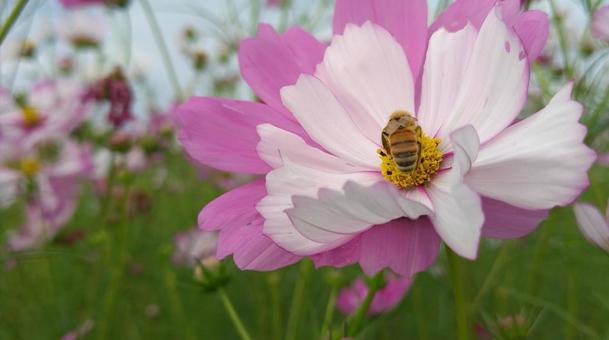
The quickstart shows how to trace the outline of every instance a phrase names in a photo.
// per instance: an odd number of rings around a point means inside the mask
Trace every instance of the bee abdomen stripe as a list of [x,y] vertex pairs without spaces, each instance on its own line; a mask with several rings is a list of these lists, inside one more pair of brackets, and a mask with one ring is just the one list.
[[397,141],[390,144],[392,146],[402,145],[407,144],[414,144],[416,142],[413,138],[413,140],[409,140]]
[[417,154],[417,152],[415,151],[405,151],[403,152],[393,153],[394,158],[398,158],[401,159],[405,158],[409,158],[413,157],[416,158]]
[[405,168],[410,167],[415,164],[416,160],[417,159],[410,159],[408,160],[404,160],[396,161],[396,163],[399,167],[403,167]]

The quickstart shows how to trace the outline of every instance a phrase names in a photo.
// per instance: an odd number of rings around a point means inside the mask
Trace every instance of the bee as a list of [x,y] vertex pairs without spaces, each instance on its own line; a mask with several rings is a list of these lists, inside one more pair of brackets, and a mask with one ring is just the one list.
[[421,148],[420,139],[422,131],[414,117],[407,112],[403,111],[396,111],[391,115],[387,124],[383,130],[381,137],[383,146],[386,152],[392,156],[397,167],[401,171],[407,173],[414,171],[418,165]]

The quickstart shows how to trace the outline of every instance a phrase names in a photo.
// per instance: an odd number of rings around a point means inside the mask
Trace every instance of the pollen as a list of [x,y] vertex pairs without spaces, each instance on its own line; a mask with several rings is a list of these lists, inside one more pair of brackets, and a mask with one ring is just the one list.
[[22,109],[23,125],[24,123],[25,127],[30,128],[37,126],[42,120],[42,119],[37,109],[31,106],[24,106]]
[[402,189],[407,189],[416,186],[422,185],[430,181],[435,173],[439,170],[443,155],[438,149],[440,142],[440,138],[433,138],[421,133],[419,138],[420,148],[420,153],[418,158],[417,165],[411,172],[404,172],[399,169],[393,157],[389,153],[382,149],[378,149],[377,152],[381,161],[381,172],[384,178]]
[[19,163],[19,170],[25,175],[29,177],[34,175],[40,171],[40,164],[37,159],[31,158],[23,158]]

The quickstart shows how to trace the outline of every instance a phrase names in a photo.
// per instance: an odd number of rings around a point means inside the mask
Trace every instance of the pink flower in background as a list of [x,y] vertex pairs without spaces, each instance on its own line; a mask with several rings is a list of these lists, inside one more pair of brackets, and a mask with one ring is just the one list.
[[609,5],[604,5],[595,11],[592,20],[592,31],[593,35],[597,38],[605,41],[609,43]]
[[32,86],[28,93],[15,99],[6,91],[0,92],[0,137],[3,141],[22,138],[27,135],[30,142],[54,136],[64,136],[68,134],[81,123],[89,107],[86,103],[82,102],[83,88],[78,83],[67,80],[46,80],[37,83]]
[[[386,285],[382,289],[378,290],[372,301],[368,310],[368,315],[377,315],[389,311],[397,306],[403,298],[411,284],[411,279],[406,277],[401,278],[387,273],[386,278]],[[362,278],[358,278],[350,287],[341,290],[337,300],[337,306],[339,310],[345,314],[350,314],[354,313],[364,300],[368,292],[368,287]]]
[[213,257],[216,251],[216,247],[218,239],[218,233],[216,232],[203,231],[194,227],[193,229],[176,234],[175,239],[175,250],[173,256],[173,261],[178,264],[182,264],[191,266],[200,261],[204,261],[208,258]]
[[[527,99],[530,60],[537,58],[547,38],[548,22],[546,15],[538,11],[520,12],[518,1],[457,0],[427,29],[427,1],[337,1],[334,17],[334,36],[328,47],[295,26],[282,35],[262,24],[256,37],[241,41],[239,55],[242,75],[264,104],[219,98],[193,97],[176,111],[180,140],[190,157],[197,163],[236,173],[262,174],[266,177],[228,192],[206,206],[199,215],[199,226],[204,230],[220,230],[217,257],[231,255],[241,269],[271,270],[294,262],[307,255],[318,265],[342,266],[358,262],[368,275],[387,267],[407,277],[430,266],[436,258],[441,240],[464,258],[476,258],[480,236],[511,238],[526,235],[544,218],[551,207],[570,204],[588,184],[587,171],[596,155],[581,142],[587,130],[578,123],[582,107],[571,99],[571,84],[558,92],[546,107],[527,119],[515,122]],[[382,142],[381,133],[394,112],[408,112],[415,120],[411,135],[417,133],[420,151],[410,170],[401,170]]]
[[9,236],[9,248],[13,250],[21,250],[34,248],[55,235],[59,229],[67,222],[74,212],[78,195],[78,180],[84,176],[88,176],[92,169],[92,161],[88,150],[68,140],[54,138],[33,142],[27,138],[3,144],[0,149],[0,206],[10,205],[18,195],[25,195],[27,203],[26,212],[26,222],[20,229]]
[[576,203],[574,208],[577,224],[581,232],[588,241],[609,252],[609,207],[608,207],[604,216],[595,206],[585,203]]
[[98,81],[90,87],[85,96],[85,100],[107,101],[110,105],[107,115],[107,119],[115,128],[119,128],[133,118],[131,107],[133,96],[128,80],[125,76],[121,69],[117,67],[112,73]]

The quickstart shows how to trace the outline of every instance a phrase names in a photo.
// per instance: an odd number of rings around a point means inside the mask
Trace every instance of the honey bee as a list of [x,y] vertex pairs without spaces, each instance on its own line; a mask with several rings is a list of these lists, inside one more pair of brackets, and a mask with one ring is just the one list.
[[400,171],[408,173],[414,171],[418,164],[421,148],[420,141],[421,133],[421,128],[419,127],[415,118],[407,112],[403,111],[396,111],[391,115],[387,124],[383,130],[381,138],[383,146],[386,152],[392,156],[397,167]]

